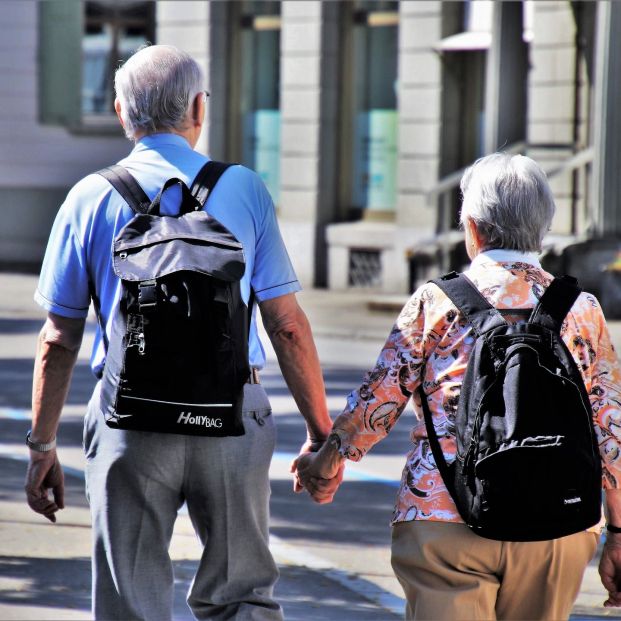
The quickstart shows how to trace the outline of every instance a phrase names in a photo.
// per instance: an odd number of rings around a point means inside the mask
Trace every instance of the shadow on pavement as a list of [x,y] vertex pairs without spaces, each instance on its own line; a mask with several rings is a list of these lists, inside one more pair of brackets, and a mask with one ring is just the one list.
[[[65,418],[61,417],[60,429],[58,442],[61,452],[63,447],[82,447],[83,423],[83,418],[67,417]],[[25,443],[26,434],[31,425],[30,420],[3,419],[2,424],[2,443],[8,443],[21,445]]]
[[285,540],[296,539],[325,543],[348,544],[356,541],[356,545],[385,547],[391,545],[391,534],[389,524],[394,508],[396,489],[382,484],[369,482],[347,481],[340,487],[332,504],[318,505],[311,500],[306,493],[294,494],[291,490],[291,482],[278,480],[272,482],[271,515],[271,533]]
[[[284,609],[284,616],[287,621],[357,621],[383,621],[402,618],[387,612],[378,612],[378,607],[372,604],[356,593],[343,586],[336,587],[331,579],[320,572],[297,566],[279,565],[280,578],[276,585],[274,596]],[[182,595],[189,586],[197,567],[197,561],[183,561],[174,564],[175,580],[175,620],[180,621],[191,616],[182,616],[184,610],[188,610]]]
[[33,334],[33,348],[36,338],[36,336],[42,328],[44,321],[40,319],[1,318],[0,319],[0,334]]
[[[23,502],[26,507],[26,498],[24,490],[24,485],[27,466],[27,462],[15,459],[0,457],[0,467],[2,474],[2,482],[0,486],[0,501],[12,501]],[[65,505],[69,507],[89,508],[85,495],[84,482],[82,477],[74,476],[65,470]],[[62,526],[62,519],[56,526]],[[46,523],[43,517],[42,522]]]
[[[30,409],[34,359],[30,358],[1,358],[0,363],[0,407],[6,407],[22,409]],[[88,363],[79,361],[75,366],[70,391],[66,403],[70,405],[85,405],[89,400],[96,382]]]
[[[56,559],[28,557],[2,556],[0,560],[0,574],[5,586],[0,592],[0,603],[18,605],[44,606],[50,608],[90,610],[91,566],[89,558]],[[15,584],[14,588],[9,588],[11,583]]]

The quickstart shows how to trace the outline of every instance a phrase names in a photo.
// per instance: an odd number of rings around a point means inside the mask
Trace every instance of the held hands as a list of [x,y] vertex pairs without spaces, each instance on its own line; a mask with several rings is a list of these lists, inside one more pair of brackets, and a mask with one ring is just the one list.
[[[30,451],[30,462],[27,470],[25,488],[28,505],[36,512],[41,514],[52,522],[56,522],[55,512],[64,508],[64,475],[55,450],[47,452]],[[48,497],[48,489],[52,489],[53,500]]]
[[621,534],[617,534],[608,532],[599,565],[599,572],[602,583],[608,592],[608,598],[604,603],[604,607],[617,607],[621,606]]
[[344,472],[344,460],[333,443],[313,442],[307,441],[303,446],[299,456],[292,462],[290,470],[294,475],[294,491],[299,494],[303,489],[307,490],[315,502],[322,504],[330,503],[342,481]]

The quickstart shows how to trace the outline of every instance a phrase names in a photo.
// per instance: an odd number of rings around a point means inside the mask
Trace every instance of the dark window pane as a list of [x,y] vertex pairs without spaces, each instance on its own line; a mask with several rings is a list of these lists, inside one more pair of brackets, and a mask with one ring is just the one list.
[[154,42],[154,2],[128,2],[124,3],[86,2],[84,20],[85,26],[82,44],[82,113],[88,115],[107,115],[114,114],[113,102],[114,98],[113,82],[115,69],[142,45]]

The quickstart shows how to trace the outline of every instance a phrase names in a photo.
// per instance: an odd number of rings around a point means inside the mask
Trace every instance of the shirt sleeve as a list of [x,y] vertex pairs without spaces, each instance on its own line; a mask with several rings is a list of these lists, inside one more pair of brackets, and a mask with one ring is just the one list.
[[589,396],[593,411],[595,429],[602,459],[603,473],[603,486],[607,489],[621,488],[621,371],[615,350],[601,309],[597,306],[594,310],[596,314],[596,319],[599,337],[595,350],[591,355],[592,359],[591,384],[589,390]]
[[257,188],[263,216],[257,234],[253,272],[251,283],[257,298],[260,302],[302,290],[285,246],[278,224],[275,209],[271,197],[262,182],[257,179]]
[[347,406],[334,423],[333,431],[340,439],[340,454],[354,461],[358,461],[367,453],[370,448],[388,434],[401,415],[410,398],[421,382],[422,371],[424,367],[426,341],[424,304],[425,286],[422,286],[413,296],[401,312],[377,360],[375,367],[365,375],[362,385],[348,396]]
[[80,239],[76,218],[77,205],[71,192],[57,214],[49,239],[34,300],[47,311],[69,318],[83,318],[87,317],[90,300],[86,256],[83,244]]

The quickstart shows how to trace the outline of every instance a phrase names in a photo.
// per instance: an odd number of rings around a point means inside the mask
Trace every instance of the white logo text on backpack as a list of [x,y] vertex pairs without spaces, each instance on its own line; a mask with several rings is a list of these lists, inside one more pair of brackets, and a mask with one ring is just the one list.
[[187,424],[204,426],[209,428],[213,427],[218,428],[222,427],[222,418],[213,418],[202,415],[192,416],[192,411],[184,412],[182,410],[176,424]]

